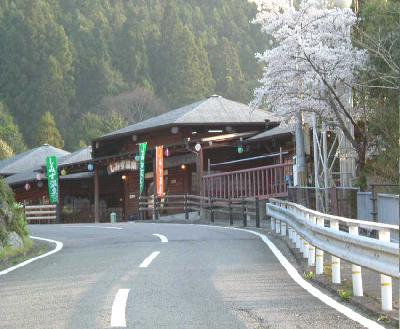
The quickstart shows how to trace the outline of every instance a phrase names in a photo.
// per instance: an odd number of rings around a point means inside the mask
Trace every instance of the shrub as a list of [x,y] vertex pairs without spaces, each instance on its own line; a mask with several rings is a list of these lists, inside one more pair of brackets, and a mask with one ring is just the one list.
[[4,246],[7,242],[8,232],[14,231],[25,240],[27,238],[28,234],[27,224],[23,208],[15,200],[13,191],[5,181],[4,179],[0,178],[0,240]]

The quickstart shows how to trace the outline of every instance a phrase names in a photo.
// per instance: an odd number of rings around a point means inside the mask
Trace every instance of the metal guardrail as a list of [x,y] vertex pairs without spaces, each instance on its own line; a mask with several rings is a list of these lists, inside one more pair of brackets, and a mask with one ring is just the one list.
[[260,227],[259,198],[224,198],[208,197],[186,194],[184,195],[170,195],[160,198],[152,196],[148,197],[142,195],[139,199],[139,208],[140,218],[144,220],[146,212],[151,214],[154,219],[159,219],[161,213],[167,211],[177,211],[182,210],[185,214],[185,219],[189,219],[189,211],[200,211],[205,210],[209,211],[211,222],[215,222],[215,216],[217,213],[228,214],[230,225],[233,225],[233,221],[234,215],[238,215],[242,218],[244,227],[247,227],[247,220],[248,216],[254,216],[256,220],[256,227]]
[[[353,263],[352,270],[353,292],[355,296],[363,296],[361,267],[365,267],[375,271],[381,273],[382,310],[387,311],[392,309],[392,296],[391,277],[399,278],[399,245],[390,241],[391,232],[399,235],[399,226],[357,220],[325,214],[320,212],[314,211],[297,204],[277,199],[271,199],[267,206],[267,212],[271,219],[271,227],[277,234],[286,235],[286,229],[289,233],[289,237],[303,253],[304,258],[308,258],[308,266],[316,266],[316,274],[323,274],[323,251],[328,252],[332,257],[332,283],[341,283],[340,272],[340,258]],[[377,231],[379,239],[359,235],[359,228]]]
[[26,219],[29,224],[37,223],[42,224],[40,223],[45,222],[49,224],[55,222],[57,218],[57,206],[55,205],[26,205],[24,207]]

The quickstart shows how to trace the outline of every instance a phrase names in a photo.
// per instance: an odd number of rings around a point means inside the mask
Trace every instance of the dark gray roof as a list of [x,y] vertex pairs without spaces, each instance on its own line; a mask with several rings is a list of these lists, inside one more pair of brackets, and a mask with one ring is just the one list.
[[265,120],[275,121],[271,114],[265,112],[257,109],[252,111],[248,105],[226,99],[218,95],[214,95],[206,99],[180,108],[179,108],[121,129],[110,133],[99,138],[97,140],[107,139],[111,137],[144,131],[152,128],[159,127],[177,125],[197,125],[204,124],[217,125],[246,123],[251,124],[260,124],[265,122]]
[[282,136],[287,135],[293,134],[293,130],[294,128],[288,125],[285,125],[281,124],[281,125],[265,131],[249,138],[245,141],[248,141],[253,142],[251,141],[265,140]]
[[91,146],[84,148],[76,151],[66,156],[59,159],[58,164],[60,166],[65,165],[82,162],[91,160],[92,158],[91,152],[92,150]]
[[0,161],[0,175],[4,175],[4,176],[27,171],[32,171],[40,168],[40,167],[45,165],[46,157],[54,155],[58,158],[70,154],[70,152],[45,144],[39,147],[26,151],[15,156],[4,160]]
[[36,174],[38,173],[32,170],[28,170],[30,171],[24,171],[10,176],[6,178],[5,179],[5,180],[10,186],[24,183],[36,180]]
[[[23,184],[30,182],[37,181],[36,176],[38,172],[37,171],[29,170],[30,171],[26,171],[15,174],[5,178],[5,181],[11,186]],[[80,173],[78,173],[68,174],[59,178],[62,180],[85,179],[89,179],[93,177],[95,173],[91,172],[84,172]],[[42,179],[43,181],[47,181],[47,177],[43,177]]]

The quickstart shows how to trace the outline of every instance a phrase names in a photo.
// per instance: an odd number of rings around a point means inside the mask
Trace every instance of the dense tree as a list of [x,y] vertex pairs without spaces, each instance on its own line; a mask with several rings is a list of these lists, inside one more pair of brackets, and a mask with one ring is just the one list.
[[15,124],[11,115],[7,110],[5,106],[0,102],[0,138],[14,153],[19,153],[25,150],[25,146],[24,141],[22,135],[19,130],[18,126]]
[[12,149],[4,140],[0,139],[0,160],[8,158],[14,155],[14,153]]
[[63,148],[64,142],[60,133],[56,125],[53,115],[49,112],[45,112],[42,117],[39,123],[37,133],[37,142],[39,145],[48,144],[58,148]]
[[[122,98],[136,88],[143,88],[152,92],[169,108],[198,100],[216,92],[222,95],[244,102],[249,101],[250,90],[256,83],[260,67],[253,56],[265,42],[265,36],[250,22],[256,13],[255,4],[240,0],[151,0],[82,0],[1,0],[0,8],[0,98],[8,108],[29,146],[36,145],[35,131],[40,117],[47,111],[52,112],[69,150],[78,147],[79,142],[76,122],[89,112],[95,113],[104,119],[108,113],[99,111],[105,100],[122,94]],[[157,112],[131,114],[131,119],[135,121]],[[223,69],[217,64],[221,58]]]

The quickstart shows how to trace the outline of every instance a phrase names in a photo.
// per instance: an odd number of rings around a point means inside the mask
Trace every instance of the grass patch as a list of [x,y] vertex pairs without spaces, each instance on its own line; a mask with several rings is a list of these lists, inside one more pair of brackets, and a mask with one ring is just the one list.
[[0,270],[3,270],[9,267],[14,266],[28,259],[38,256],[47,252],[51,249],[51,246],[45,242],[39,241],[33,241],[27,237],[23,239],[24,243],[24,247],[17,249],[13,249],[8,246],[3,249],[0,253]]
[[303,274],[303,278],[307,280],[311,280],[315,278],[315,273],[311,271],[307,272],[304,272]]
[[349,290],[340,289],[339,291],[338,289],[338,293],[341,299],[345,301],[348,301],[352,296],[352,292]]
[[391,322],[389,317],[387,316],[389,315],[384,314],[380,314],[377,320],[378,322],[382,322],[387,324]]

